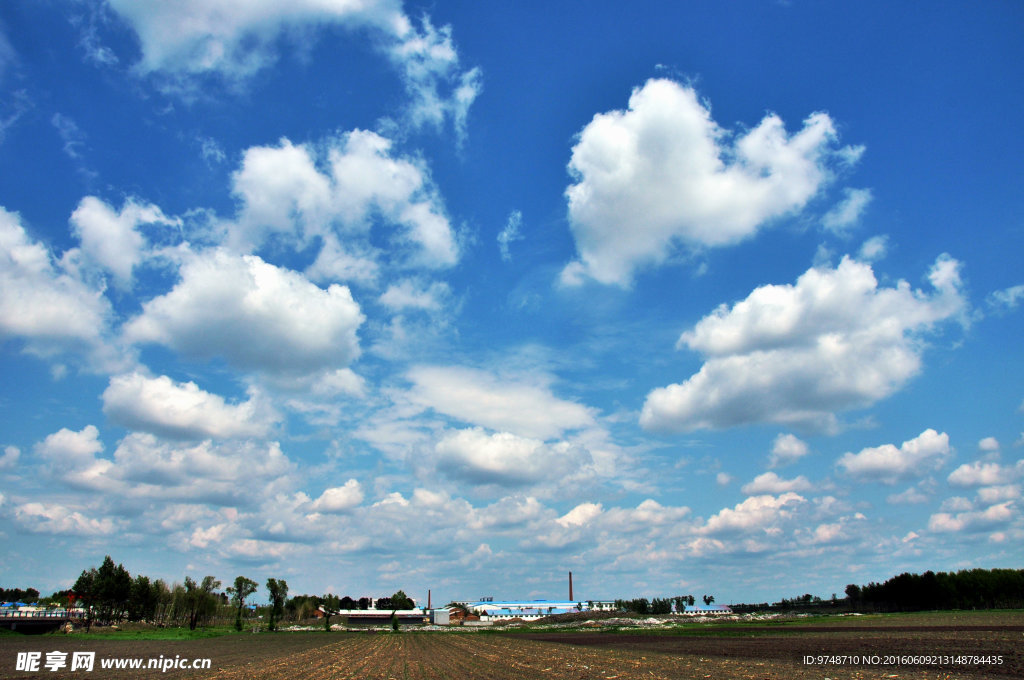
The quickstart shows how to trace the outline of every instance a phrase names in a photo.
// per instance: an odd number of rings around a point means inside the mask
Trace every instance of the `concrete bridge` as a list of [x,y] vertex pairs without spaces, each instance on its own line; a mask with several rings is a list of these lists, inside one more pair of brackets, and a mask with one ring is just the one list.
[[47,632],[58,629],[68,621],[76,622],[85,619],[85,611],[78,609],[55,609],[36,611],[29,611],[7,610],[0,608],[0,628],[5,628],[10,630],[29,634]]

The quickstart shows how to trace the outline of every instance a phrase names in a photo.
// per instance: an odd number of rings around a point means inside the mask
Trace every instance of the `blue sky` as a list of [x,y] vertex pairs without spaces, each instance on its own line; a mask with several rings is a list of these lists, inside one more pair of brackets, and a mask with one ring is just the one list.
[[563,597],[567,570],[583,598],[714,594],[718,602],[763,601],[810,592],[824,596],[905,571],[1021,566],[1023,530],[1024,364],[1022,360],[1024,111],[1024,12],[1016,3],[937,3],[928,9],[889,3],[549,3],[540,11],[509,4],[316,1],[228,2],[51,1],[0,6],[0,517],[4,584],[52,591],[109,553],[133,572],[174,581],[189,576],[287,578],[293,592],[384,595],[402,588],[415,597]]

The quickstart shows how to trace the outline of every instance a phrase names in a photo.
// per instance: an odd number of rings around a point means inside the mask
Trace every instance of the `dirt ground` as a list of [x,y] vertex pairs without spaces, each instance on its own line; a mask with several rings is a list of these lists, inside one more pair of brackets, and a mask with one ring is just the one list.
[[[192,680],[273,680],[296,677],[305,680],[405,679],[416,680],[534,680],[646,679],[803,680],[828,678],[838,680],[873,678],[995,680],[1024,677],[1024,625],[918,625],[890,626],[888,621],[881,625],[767,626],[731,627],[679,635],[643,633],[555,632],[502,635],[490,632],[312,633],[245,634],[187,641],[137,641],[48,636],[0,637],[0,678],[186,678]],[[15,669],[18,652],[54,652],[95,651],[96,661],[94,671],[20,672]],[[101,670],[101,659],[125,658],[210,658],[210,670]],[[1002,665],[976,663],[969,660],[937,665],[914,663],[913,657],[943,656],[1001,657]],[[806,657],[837,657],[845,663],[805,664]],[[885,665],[885,656],[908,657]],[[877,664],[864,664],[864,657],[880,657]],[[854,665],[849,657],[860,657],[862,663]]]

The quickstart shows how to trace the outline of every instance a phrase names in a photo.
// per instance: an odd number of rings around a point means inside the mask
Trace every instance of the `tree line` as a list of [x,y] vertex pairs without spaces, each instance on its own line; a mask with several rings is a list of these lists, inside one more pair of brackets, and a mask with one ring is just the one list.
[[28,602],[37,601],[40,595],[39,591],[34,588],[23,589],[17,588],[5,589],[0,587],[0,602]]
[[951,573],[926,571],[922,574],[903,573],[880,583],[871,582],[863,586],[851,584],[845,588],[848,603],[853,610],[910,611],[937,609],[991,609],[1024,608],[1024,570],[1004,569],[970,569]]
[[745,604],[732,604],[732,611],[739,613],[768,610],[816,612],[820,613],[868,611],[873,612],[942,610],[947,609],[1009,609],[1024,608],[1024,570],[1004,569],[970,569],[951,572],[902,573],[881,583],[871,582],[865,585],[850,584],[845,587],[845,597],[838,597],[833,593],[830,600],[808,594],[783,599],[775,603]]
[[330,618],[340,610],[368,609],[374,606],[381,609],[413,609],[415,603],[401,589],[391,596],[377,599],[342,597],[333,594],[288,596],[288,584],[284,579],[268,578],[265,586],[269,603],[256,608],[251,598],[260,588],[256,581],[240,575],[221,592],[221,581],[209,575],[199,580],[187,575],[182,583],[172,584],[140,574],[133,577],[122,564],[116,564],[108,554],[99,566],[83,570],[71,589],[56,592],[43,599],[37,589],[0,588],[0,601],[16,601],[56,607],[83,607],[86,611],[85,625],[143,621],[162,626],[187,626],[191,629],[232,620],[235,628],[240,631],[255,617],[263,617],[269,630],[275,630],[284,619],[300,620],[310,618],[318,610],[323,610],[326,629],[330,628]]
[[[649,600],[645,598],[638,598],[626,600],[614,600],[615,609],[643,615],[654,615],[669,614],[674,611],[683,612],[686,606],[694,606],[696,599],[693,595],[687,595],[668,598],[653,598]],[[714,603],[714,596],[705,594],[702,599],[707,607]]]

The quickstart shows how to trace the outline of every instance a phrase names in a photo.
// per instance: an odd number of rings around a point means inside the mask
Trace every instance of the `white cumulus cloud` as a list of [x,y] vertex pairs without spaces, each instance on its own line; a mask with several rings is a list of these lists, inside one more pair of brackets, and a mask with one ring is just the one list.
[[767,472],[758,476],[751,482],[743,486],[741,490],[745,495],[752,496],[770,494],[780,494],[788,492],[800,492],[810,490],[813,485],[802,475],[790,480],[779,477],[775,472]]
[[948,458],[951,452],[948,435],[928,428],[916,438],[906,441],[898,448],[891,444],[867,448],[857,453],[847,452],[837,461],[837,466],[853,477],[893,484],[899,481],[921,476],[942,466]]
[[836,427],[834,412],[868,405],[894,393],[921,369],[921,335],[942,321],[959,316],[966,308],[956,261],[944,255],[937,260],[929,276],[934,292],[927,294],[902,281],[892,288],[880,287],[870,266],[845,257],[836,268],[823,267],[807,270],[794,285],[765,285],[754,290],[747,298],[730,307],[724,304],[680,336],[678,344],[708,357],[699,371],[685,382],[657,389],[648,394],[639,422],[646,428],[671,431],[722,428],[754,422],[772,422],[824,429]]
[[806,502],[805,498],[794,492],[787,492],[777,496],[768,494],[749,497],[732,508],[724,508],[710,518],[698,532],[702,534],[717,534],[758,530],[768,530],[776,528],[779,523],[792,517],[797,509]]
[[349,511],[362,503],[364,496],[360,483],[355,479],[349,479],[344,485],[327,489],[314,501],[312,506],[315,511],[331,513],[339,513]]
[[669,80],[653,79],[631,93],[628,109],[599,114],[581,131],[568,168],[576,182],[566,189],[570,223],[580,258],[563,271],[563,282],[577,283],[584,274],[604,283],[629,286],[636,268],[665,261],[675,244],[698,246],[724,246],[749,238],[771,219],[798,212],[831,179],[830,162],[851,154],[837,153],[835,126],[826,113],[810,114],[800,131],[790,136],[778,115],[768,114],[756,127],[737,136],[718,126],[693,89]]
[[66,506],[54,503],[29,502],[16,507],[14,511],[15,521],[26,531],[30,533],[64,535],[73,537],[88,536],[99,536],[113,534],[121,524],[110,518],[94,518]]
[[411,125],[439,125],[449,118],[459,136],[464,135],[468,111],[483,87],[480,69],[462,69],[449,26],[435,27],[427,16],[416,25],[404,14],[400,0],[295,0],[291,1],[181,0],[174,2],[150,2],[146,0],[110,0],[109,4],[137,34],[142,53],[136,68],[142,74],[158,74],[167,84],[187,94],[192,93],[191,78],[213,74],[236,86],[276,62],[278,44],[290,43],[302,50],[317,38],[317,30],[330,25],[349,29],[348,39],[369,28],[373,42],[394,65],[410,98],[408,116]]
[[45,356],[72,349],[82,349],[103,352],[103,336],[113,311],[101,289],[88,284],[79,277],[74,267],[63,260],[57,262],[46,246],[30,237],[21,223],[20,217],[0,207],[0,336],[24,338],[30,351]]
[[104,413],[114,421],[128,428],[140,430],[171,438],[194,439],[242,437],[261,437],[266,435],[273,424],[280,419],[270,406],[257,396],[251,396],[248,401],[235,405],[227,403],[224,398],[201,389],[193,382],[178,383],[165,376],[151,378],[137,372],[112,377],[102,396]]
[[438,469],[452,477],[480,485],[492,484],[515,486],[538,482],[545,479],[557,478],[592,464],[589,453],[577,446],[564,442],[546,444],[539,440],[519,436],[506,432],[490,434],[477,427],[448,433],[435,446]]
[[233,191],[242,203],[238,219],[228,227],[228,246],[243,252],[253,251],[273,235],[285,237],[301,249],[318,237],[324,244],[309,273],[317,279],[373,279],[377,274],[379,256],[367,238],[374,222],[381,219],[397,233],[385,234],[396,252],[408,251],[405,264],[435,268],[451,266],[458,260],[458,246],[439,195],[420,161],[392,157],[390,140],[372,131],[354,130],[328,142],[326,154],[320,154],[311,147],[282,139],[278,145],[247,148],[240,169],[233,175]]
[[326,291],[318,287],[296,272],[276,267],[255,256],[235,256],[220,249],[190,257],[181,268],[181,279],[170,292],[144,303],[142,314],[125,324],[125,337],[131,341],[163,344],[183,354],[203,358],[222,357],[238,367],[274,373],[304,373],[345,366],[359,356],[360,350],[356,332],[364,317],[347,287],[333,283]]
[[72,229],[81,242],[81,250],[87,258],[111,272],[122,287],[130,282],[133,269],[143,260],[146,240],[138,227],[149,224],[158,224],[166,226],[177,226],[181,224],[180,220],[166,217],[156,205],[142,204],[134,200],[127,200],[119,212],[94,196],[88,196],[82,199],[70,219]]
[[929,520],[928,528],[932,531],[945,533],[950,532],[977,532],[989,530],[1008,523],[1016,516],[1015,507],[1013,501],[1008,501],[987,508],[983,510],[954,513],[941,512],[932,515]]
[[809,453],[809,449],[806,443],[794,435],[790,434],[779,434],[773,442],[772,448],[769,460],[769,467],[777,467],[794,462],[805,456]]
[[417,366],[408,372],[407,377],[414,385],[408,396],[413,403],[474,425],[479,425],[495,430],[509,432],[518,436],[546,440],[561,436],[565,431],[583,428],[595,424],[595,415],[593,410],[580,404],[555,397],[547,385],[521,375],[508,379],[485,371],[460,366]]

